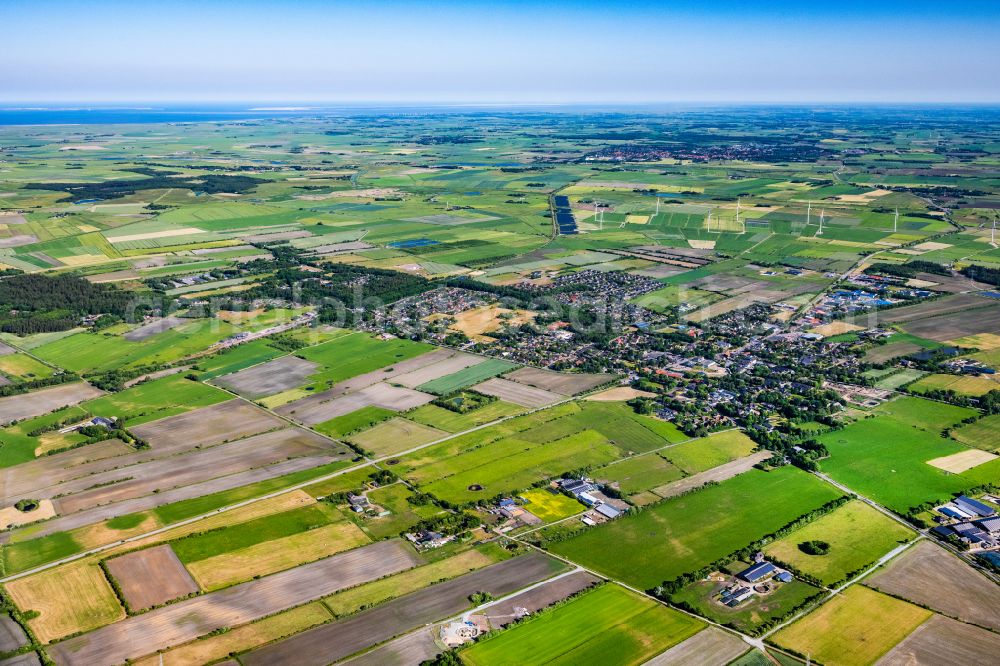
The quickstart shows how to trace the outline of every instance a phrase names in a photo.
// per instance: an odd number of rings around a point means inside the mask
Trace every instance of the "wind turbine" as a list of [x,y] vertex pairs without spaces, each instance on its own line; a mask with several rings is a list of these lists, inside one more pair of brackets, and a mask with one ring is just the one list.
[[899,216],[898,208],[897,206],[895,210],[894,221],[894,234],[897,230],[898,226],[898,222]]
[[997,224],[997,220],[996,216],[994,216],[991,233],[991,241],[990,243],[992,247],[997,248],[997,244],[995,239],[995,235]]
[[706,230],[711,232],[711,228],[712,210],[710,206],[708,213],[706,223]]
[[825,209],[821,209],[819,221],[819,229],[816,235],[822,235],[823,231],[823,224],[825,217]]
[[659,196],[657,193],[656,198],[656,206],[655,215],[659,215],[660,205],[660,201],[661,201]]
[[808,202],[807,213],[807,225],[808,227],[811,222],[811,202],[812,201]]
[[[736,211],[736,222],[739,226],[741,223],[740,216],[741,204],[741,200],[738,196]],[[745,223],[742,228],[745,234]]]

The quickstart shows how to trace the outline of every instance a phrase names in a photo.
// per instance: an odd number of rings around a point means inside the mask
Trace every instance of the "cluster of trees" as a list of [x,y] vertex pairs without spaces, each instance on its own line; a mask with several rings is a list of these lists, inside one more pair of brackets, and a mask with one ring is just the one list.
[[970,265],[963,268],[960,272],[971,279],[996,286],[1000,286],[1000,269],[983,266],[974,265]]
[[22,186],[27,189],[46,190],[66,192],[68,196],[62,201],[76,201],[92,199],[109,199],[131,195],[139,191],[153,189],[186,188],[211,194],[220,193],[243,193],[267,181],[249,176],[235,175],[207,174],[189,177],[177,178],[150,170],[156,174],[142,179],[113,180],[90,183],[72,183],[52,182],[30,183]]
[[934,262],[919,260],[915,260],[904,264],[896,264],[881,262],[874,263],[866,269],[865,273],[872,274],[889,275],[898,277],[909,278],[913,278],[919,273],[928,273],[945,276],[950,275],[950,271],[943,266]]
[[22,335],[65,330],[76,326],[82,316],[104,314],[122,318],[137,309],[141,311],[150,306],[137,304],[135,294],[107,284],[93,284],[82,278],[66,275],[20,274],[0,279],[0,331]]

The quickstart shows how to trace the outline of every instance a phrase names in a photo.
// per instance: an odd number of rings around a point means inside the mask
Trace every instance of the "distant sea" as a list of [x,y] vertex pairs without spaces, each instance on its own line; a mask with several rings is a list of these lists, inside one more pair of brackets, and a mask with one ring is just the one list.
[[311,116],[328,115],[334,110],[302,107],[227,107],[211,106],[193,107],[160,107],[138,108],[112,107],[0,107],[0,125],[41,125],[140,124],[246,120],[296,116]]

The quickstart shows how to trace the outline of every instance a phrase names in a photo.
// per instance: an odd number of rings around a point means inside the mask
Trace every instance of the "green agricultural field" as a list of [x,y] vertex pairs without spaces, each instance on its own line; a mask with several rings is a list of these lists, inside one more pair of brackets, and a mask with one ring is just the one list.
[[342,437],[371,427],[396,416],[396,412],[375,406],[367,406],[313,426],[314,430],[335,438]]
[[660,455],[687,474],[695,474],[748,455],[756,448],[756,444],[742,432],[735,430],[730,430],[679,444],[661,451]]
[[970,376],[960,376],[945,374],[930,374],[920,379],[908,387],[911,392],[918,393],[924,393],[937,390],[950,390],[962,395],[978,397],[994,390],[1000,390],[1000,382],[986,377]]
[[[914,532],[859,500],[853,500],[822,517],[768,545],[764,550],[765,554],[819,580],[826,585],[833,585],[874,562],[893,549],[916,536]],[[830,545],[829,553],[822,555],[809,555],[800,549],[798,544],[815,540],[824,541]]]
[[459,653],[462,662],[474,666],[505,663],[530,665],[535,664],[570,664],[591,663],[642,664],[654,656],[700,631],[705,625],[697,620],[665,607],[614,584],[607,584],[575,597],[566,603],[541,613],[516,626],[489,636]]
[[958,441],[967,445],[995,452],[1000,451],[1000,415],[990,415],[982,418],[974,423],[960,426],[952,430],[952,437]]
[[664,457],[665,451],[632,457],[601,468],[593,472],[594,478],[608,482],[617,483],[620,491],[627,495],[633,495],[680,479],[685,476],[684,472]]
[[186,564],[210,558],[214,556],[239,550],[258,544],[296,534],[327,525],[344,519],[337,509],[329,505],[320,503],[307,506],[277,514],[266,516],[241,523],[182,538],[170,544],[179,559]]
[[233,398],[230,394],[212,386],[188,379],[180,374],[176,374],[154,380],[140,383],[118,393],[110,394],[85,402],[81,406],[96,415],[121,418],[131,426],[179,414],[196,408],[209,406]]
[[452,374],[444,376],[419,386],[418,390],[440,395],[446,395],[514,369],[519,366],[513,363],[496,359],[490,359],[477,364]]
[[79,373],[102,372],[127,366],[169,363],[207,349],[212,345],[234,334],[238,329],[227,322],[214,319],[194,319],[176,328],[161,332],[145,340],[133,342],[112,334],[84,332],[43,345],[33,350],[36,356],[54,365]]
[[0,373],[15,381],[22,381],[46,378],[52,376],[54,372],[52,368],[25,354],[17,353],[0,357]]
[[228,374],[274,359],[287,353],[269,345],[267,339],[258,339],[233,347],[215,355],[199,359],[194,369],[199,371],[199,378],[204,381]]
[[967,449],[956,441],[941,437],[940,431],[974,412],[969,410],[915,398],[907,398],[884,404],[875,417],[862,419],[839,430],[824,434],[817,438],[830,450],[830,457],[820,462],[822,471],[854,491],[873,499],[901,514],[908,514],[911,508],[928,501],[943,500],[968,488],[995,482],[1000,476],[1000,459],[985,463],[958,474],[953,474],[929,465],[927,461],[958,453]]
[[569,539],[550,543],[547,547],[553,552],[643,589],[650,589],[681,574],[699,569],[779,529],[804,514],[838,497],[838,493],[827,484],[798,469],[786,466],[768,472],[752,470],[716,485],[646,507],[643,511],[582,532]]
[[296,355],[319,364],[323,367],[309,378],[309,383],[300,388],[322,390],[333,384],[355,376],[390,366],[394,363],[410,359],[432,350],[432,346],[397,338],[388,340],[382,340],[364,333],[355,333],[311,347],[299,350]]
[[472,411],[462,414],[431,404],[427,404],[407,413],[407,418],[412,421],[440,429],[450,433],[460,432],[504,418],[514,416],[525,411],[525,407],[498,400]]

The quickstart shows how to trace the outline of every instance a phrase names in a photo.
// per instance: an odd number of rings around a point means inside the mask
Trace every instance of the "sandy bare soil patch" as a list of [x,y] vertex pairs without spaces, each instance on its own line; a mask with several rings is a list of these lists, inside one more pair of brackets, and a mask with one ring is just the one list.
[[186,320],[180,317],[173,316],[163,318],[159,318],[144,324],[121,336],[126,340],[136,342],[145,340],[157,334],[182,325]]
[[761,451],[685,478],[653,489],[651,492],[662,498],[672,497],[699,487],[710,481],[720,482],[738,475],[749,470],[756,464],[771,457],[772,453],[768,451]]
[[28,512],[23,512],[19,510],[14,506],[10,506],[0,509],[0,530],[6,529],[15,526],[19,526],[54,517],[56,515],[56,511],[52,501],[48,499],[42,499],[38,501],[38,506],[35,510]]
[[488,395],[494,396],[504,401],[513,403],[524,407],[533,408],[545,406],[565,399],[566,396],[541,389],[500,378],[493,378],[472,387],[476,391]]
[[384,644],[375,649],[339,663],[352,666],[416,666],[424,661],[431,660],[443,652],[443,648],[439,647],[435,638],[438,633],[437,627],[429,627],[404,636]]
[[405,374],[394,377],[393,382],[410,388],[414,388],[431,381],[457,372],[485,361],[484,357],[462,353],[456,353],[455,355],[433,364]]
[[419,563],[411,548],[397,539],[377,543],[296,568],[209,594],[172,604],[101,628],[87,634],[66,640],[48,647],[56,663],[72,666],[109,666],[191,640],[221,628],[242,625],[291,607],[332,594],[337,591],[413,567]]
[[155,547],[131,553],[108,560],[106,564],[111,574],[117,581],[124,597],[133,610],[137,610],[149,608],[198,591],[198,587],[168,543]]
[[[17,247],[37,242],[38,241],[38,237],[32,234],[17,234],[4,238],[0,238],[0,248],[6,248]],[[57,262],[53,265],[57,265],[62,262]]]
[[913,666],[919,664],[983,664],[994,663],[1000,652],[1000,636],[992,632],[962,623],[946,617],[935,615],[919,627],[877,662],[877,666]]
[[639,397],[653,397],[657,394],[640,390],[625,386],[621,387],[614,387],[586,397],[584,400],[602,402],[610,402],[627,401]]
[[169,417],[135,427],[130,430],[141,438],[148,440],[154,448],[162,446],[174,446],[183,441],[193,441],[202,447],[218,443],[237,439],[283,426],[285,422],[262,410],[241,400],[234,400],[190,411],[180,415]]
[[707,240],[689,239],[688,242],[691,247],[697,249],[714,249],[717,241],[711,240]]
[[864,330],[863,326],[858,325],[842,321],[835,321],[825,325],[818,326],[810,330],[810,333],[821,335],[825,337],[833,336],[860,330]]
[[318,367],[316,363],[291,355],[269,361],[219,378],[213,382],[251,399],[255,399],[295,388],[302,384]]
[[690,664],[726,664],[734,660],[748,650],[748,645],[741,639],[720,629],[713,627],[708,627],[693,636],[648,661],[644,666],[686,666]]
[[35,391],[30,393],[0,398],[0,425],[5,425],[23,419],[42,415],[62,407],[76,404],[103,395],[103,391],[84,382],[79,382],[60,385]]
[[536,551],[415,592],[343,620],[318,627],[244,655],[241,660],[247,666],[260,666],[276,664],[295,664],[299,666],[324,666],[413,628],[449,617],[469,607],[469,595],[482,591],[501,597],[552,575],[554,561]]
[[15,650],[29,642],[24,630],[10,616],[5,614],[0,616],[0,652],[7,652]]
[[956,557],[931,542],[922,541],[864,581],[868,586],[917,603],[967,622],[1000,631],[1000,588]]
[[314,425],[351,412],[366,406],[375,406],[396,411],[405,411],[422,405],[432,401],[435,397],[412,389],[397,387],[384,383],[371,385],[355,392],[325,401],[316,401],[318,395],[291,402],[276,409],[278,413],[307,425]]
[[17,353],[16,349],[4,343],[0,342],[0,356],[5,356]]
[[119,243],[132,241],[154,239],[188,235],[205,233],[204,230],[194,227],[184,227],[160,231],[118,236],[114,236],[106,235],[107,240],[112,243]]
[[464,311],[454,315],[455,322],[449,329],[460,332],[473,339],[481,339],[492,340],[486,334],[500,329],[507,324],[515,326],[534,320],[535,313],[527,310],[511,310],[494,304],[479,307]]
[[519,383],[568,396],[586,391],[612,380],[616,376],[609,374],[564,373],[529,367],[524,367],[505,375],[506,378]]
[[936,458],[926,462],[928,464],[948,472],[959,474],[967,470],[995,459],[998,455],[979,449],[971,449],[948,456]]
[[853,203],[868,203],[875,199],[876,199],[891,193],[890,190],[877,189],[857,194],[846,194],[833,197],[839,201]]

